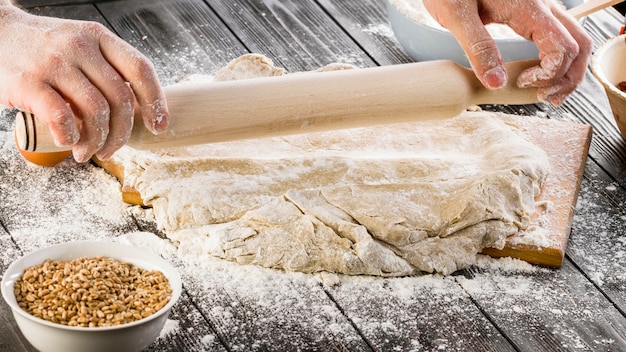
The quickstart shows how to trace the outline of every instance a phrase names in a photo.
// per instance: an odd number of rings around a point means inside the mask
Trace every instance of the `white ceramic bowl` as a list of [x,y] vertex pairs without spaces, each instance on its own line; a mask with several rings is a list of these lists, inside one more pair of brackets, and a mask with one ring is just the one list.
[[[447,59],[452,60],[466,67],[471,67],[465,53],[455,38],[449,31],[421,23],[406,15],[388,0],[386,0],[389,21],[396,38],[409,56],[417,61],[425,61]],[[496,38],[495,41],[505,62],[511,61],[538,58],[538,49],[534,43],[521,38]],[[561,0],[567,9],[581,4],[584,0]]]
[[606,94],[614,117],[617,125],[622,135],[626,138],[626,93],[617,88],[618,83],[626,81],[626,34],[609,39],[596,50],[591,59],[591,67],[594,75],[602,85]]
[[[162,258],[148,251],[135,247],[101,241],[75,241],[43,248],[26,255],[11,264],[3,276],[1,286],[2,296],[11,308],[15,319],[22,333],[35,348],[43,352],[85,352],[111,352],[141,351],[151,344],[159,335],[166,321],[171,308],[179,298],[182,290],[181,280],[176,270]],[[112,327],[71,327],[47,321],[33,316],[18,306],[13,290],[15,282],[19,279],[26,268],[43,263],[46,259],[57,260],[70,260],[82,257],[95,257],[104,256],[131,263],[138,267],[149,270],[159,270],[166,276],[172,289],[172,296],[167,305],[157,312],[146,318],[134,322]]]

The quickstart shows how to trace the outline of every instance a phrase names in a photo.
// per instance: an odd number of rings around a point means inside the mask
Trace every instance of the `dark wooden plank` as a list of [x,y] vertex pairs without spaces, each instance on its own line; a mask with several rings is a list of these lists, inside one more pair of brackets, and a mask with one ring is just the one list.
[[376,351],[435,351],[439,350],[462,351],[516,351],[513,347],[483,314],[453,277],[425,276],[418,277],[374,279],[365,277],[342,277],[339,284],[325,288]]
[[87,4],[79,4],[81,5],[69,6],[39,6],[27,9],[27,12],[38,15],[43,16],[89,21],[95,21],[107,25],[106,21],[96,9],[93,5]]
[[361,67],[376,65],[371,59],[313,0],[288,0],[284,1],[262,0],[243,0],[241,1],[220,1],[210,2],[210,5],[229,26],[238,38],[245,44],[249,51],[263,54],[272,59],[275,63],[291,72],[313,70],[330,63],[339,62],[345,62]]
[[[569,118],[592,125],[594,130],[594,137],[590,150],[590,157],[619,181],[620,185],[626,186],[626,142],[619,132],[616,125],[605,94],[601,86],[589,71],[587,78],[559,112],[567,113]],[[606,39],[617,34],[623,17],[612,9],[597,13],[588,17],[585,27],[594,40],[595,47],[602,45]]]
[[623,271],[626,266],[626,229],[623,224],[626,217],[626,191],[615,181],[595,164],[591,163],[587,166],[582,192],[580,196],[567,255],[604,294],[624,313],[626,309],[626,276]]
[[264,351],[318,351],[323,350],[346,351],[367,351],[371,349],[343,313],[325,293],[314,275],[291,273],[211,259],[204,256],[204,262],[197,266],[187,265],[183,272],[185,285],[193,299],[229,350]]
[[520,351],[621,351],[626,350],[626,318],[570,262],[566,261],[559,270],[537,269],[526,272],[482,270],[476,268],[466,271],[466,277],[457,277],[460,283],[480,306],[485,313]]
[[207,323],[202,315],[196,308],[192,299],[186,291],[184,291],[179,301],[173,306],[167,322],[160,335],[155,342],[148,347],[145,351],[161,352],[166,351],[176,352],[183,351],[227,351],[214,331]]
[[102,3],[97,6],[120,36],[141,51],[154,62],[162,85],[170,85],[192,74],[212,74],[231,60],[248,51],[228,29],[221,19],[212,12],[202,0],[180,0],[176,1],[160,0],[149,1],[135,0],[126,0]]
[[24,8],[29,8],[43,6],[49,6],[70,5],[87,4],[105,1],[109,0],[14,0],[14,3]]
[[373,0],[346,0],[342,1],[322,0],[317,0],[320,4],[342,27],[368,54],[379,65],[386,65],[410,62],[413,61],[404,51],[396,39],[389,24],[386,13],[385,1]]
[[[28,342],[19,330],[15,322],[10,308],[3,298],[0,302],[0,351],[4,352],[15,351],[37,351]],[[13,242],[10,236],[5,230],[3,224],[0,228],[0,273],[4,273],[14,259],[20,257],[22,253]],[[2,161],[0,161],[0,169],[7,165]],[[2,195],[2,190],[0,187],[0,198]],[[0,217],[0,224],[2,223]]]

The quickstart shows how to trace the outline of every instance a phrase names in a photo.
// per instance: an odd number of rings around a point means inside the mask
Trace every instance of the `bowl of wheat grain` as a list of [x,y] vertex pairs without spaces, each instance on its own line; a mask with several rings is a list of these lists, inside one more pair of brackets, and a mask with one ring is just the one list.
[[180,296],[182,289],[181,279],[174,267],[158,255],[144,249],[105,241],[77,241],[64,243],[36,250],[13,262],[4,273],[1,285],[2,296],[12,310],[13,316],[24,337],[37,349],[44,352],[101,351],[142,351],[157,339],[168,317],[170,310]]

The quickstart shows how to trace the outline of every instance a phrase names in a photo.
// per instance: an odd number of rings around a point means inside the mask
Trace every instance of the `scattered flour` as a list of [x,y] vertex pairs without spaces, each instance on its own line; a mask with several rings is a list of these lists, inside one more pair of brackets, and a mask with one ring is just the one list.
[[180,330],[179,321],[175,320],[167,319],[162,330],[161,331],[159,337],[160,338],[162,339],[167,337],[172,334],[175,334]]
[[206,335],[201,338],[201,343],[205,346],[210,346],[214,344],[216,340],[216,337],[213,335]]
[[477,258],[477,262],[474,267],[489,271],[514,272],[522,273],[523,272],[530,273],[535,272],[541,269],[537,266],[532,265],[525,261],[509,257],[498,258],[494,258],[486,255],[479,255]]
[[[480,255],[476,265],[464,275],[448,276],[429,275],[400,278],[363,277],[331,275],[324,281],[331,284],[321,286],[316,276],[241,265],[214,259],[206,260],[188,252],[182,257],[172,242],[149,232],[136,232],[127,220],[129,215],[151,217],[151,210],[127,206],[120,201],[119,184],[114,178],[97,168],[67,163],[53,169],[38,168],[25,164],[12,145],[5,143],[10,137],[5,133],[0,135],[0,173],[3,181],[0,186],[3,221],[13,237],[0,230],[0,242],[7,244],[0,253],[0,267],[6,267],[23,253],[46,245],[78,239],[105,238],[135,245],[159,254],[176,265],[183,279],[184,288],[208,317],[233,334],[232,351],[246,350],[246,343],[235,333],[244,323],[249,324],[245,333],[254,333],[260,347],[264,341],[271,341],[267,326],[280,326],[297,331],[318,331],[350,344],[355,324],[370,340],[382,336],[386,340],[374,342],[384,350],[422,351],[434,343],[442,349],[462,350],[465,346],[456,344],[473,339],[471,330],[455,339],[433,339],[429,336],[401,336],[402,331],[432,331],[432,326],[446,327],[457,324],[459,314],[476,319],[474,324],[481,324],[482,318],[468,298],[476,301],[494,317],[503,321],[522,332],[537,327],[523,325],[541,316],[549,321],[537,323],[538,327],[551,326],[557,338],[567,342],[570,347],[582,345],[569,321],[576,319],[597,323],[607,323],[600,314],[605,311],[605,304],[592,295],[579,300],[564,300],[572,291],[570,284],[571,270],[549,270],[508,258],[496,259]],[[611,269],[610,256],[601,257],[596,254],[623,251],[626,243],[610,241],[622,231],[623,220],[606,211],[592,193],[584,192],[578,206],[582,217],[575,225],[576,233],[597,233],[595,249],[585,245],[587,238],[576,237],[575,255],[589,257],[591,263],[597,263],[596,277],[604,284],[620,280]],[[159,339],[168,341],[183,328],[183,321],[177,318],[168,321]],[[219,340],[211,332],[198,335],[201,346],[221,346]],[[598,338],[596,348],[604,350],[615,350],[616,340]],[[341,306],[341,311],[328,302],[327,293]],[[41,198],[53,211],[38,207]],[[21,253],[11,249],[10,242],[21,247]],[[251,320],[248,311],[259,313]],[[366,305],[382,309],[362,309]],[[38,235],[24,236],[36,230]],[[597,245],[608,247],[598,251]]]
[[519,232],[517,236],[512,239],[511,243],[515,245],[522,244],[538,247],[542,247],[544,248],[559,245],[551,238],[549,230],[543,227],[539,226],[532,226],[524,230]]
[[391,28],[388,24],[380,24],[376,25],[371,25],[363,29],[363,32],[367,33],[386,37],[391,38],[395,37],[394,36],[393,30]]

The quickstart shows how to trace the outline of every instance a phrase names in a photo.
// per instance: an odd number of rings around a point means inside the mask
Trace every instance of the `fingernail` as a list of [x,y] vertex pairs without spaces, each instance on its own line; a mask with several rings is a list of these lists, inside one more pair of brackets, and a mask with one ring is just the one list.
[[68,131],[64,134],[61,140],[57,140],[56,137],[54,141],[57,146],[62,147],[67,147],[75,145],[79,141],[80,137],[80,136],[79,132],[75,126],[70,126],[69,128],[68,126]]
[[557,107],[562,105],[566,99],[566,97],[561,95],[557,96],[554,96],[550,98],[550,103],[551,101],[552,105],[557,106]]
[[85,155],[81,155],[73,154],[74,158],[77,163],[84,163],[88,161],[89,161],[90,157],[89,157]]
[[501,66],[497,66],[487,71],[486,71],[483,77],[487,87],[493,89],[498,89],[504,87],[506,84],[508,79],[506,70]]
[[169,115],[166,101],[164,99],[156,102],[151,107],[152,111],[151,111],[154,117],[150,123],[149,127],[154,134],[159,134],[165,131],[168,125]]
[[74,159],[77,163],[84,163],[88,161],[91,157],[91,153],[88,152],[87,147],[86,149],[84,145],[75,145],[72,149],[72,155]]
[[153,131],[156,133],[161,133],[165,131],[167,127],[168,123],[167,115],[165,114],[158,114],[154,120],[153,121]]
[[97,152],[99,153],[96,153],[95,157],[100,160],[107,160],[111,158],[112,156],[112,154],[107,152],[108,153],[103,153]]

